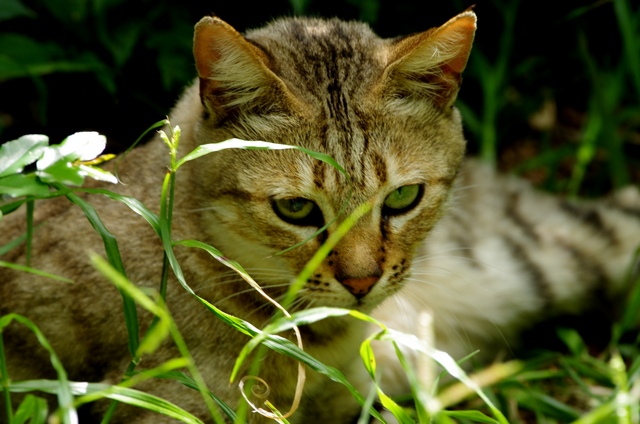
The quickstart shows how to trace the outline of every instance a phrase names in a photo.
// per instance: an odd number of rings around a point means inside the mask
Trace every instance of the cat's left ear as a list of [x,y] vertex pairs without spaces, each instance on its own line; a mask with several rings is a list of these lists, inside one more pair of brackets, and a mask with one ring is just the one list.
[[468,10],[451,19],[442,26],[404,38],[389,45],[388,64],[385,72],[386,80],[392,90],[403,97],[427,97],[433,99],[439,106],[450,106],[454,102],[461,83],[461,74],[465,67],[471,50],[475,32],[477,19],[474,11]]

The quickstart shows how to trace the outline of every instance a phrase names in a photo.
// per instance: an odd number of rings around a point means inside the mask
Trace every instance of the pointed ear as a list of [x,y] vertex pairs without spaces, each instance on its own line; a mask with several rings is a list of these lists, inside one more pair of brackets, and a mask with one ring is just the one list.
[[210,111],[218,115],[223,114],[236,107],[243,107],[247,108],[274,105],[279,98],[291,96],[283,81],[270,70],[268,56],[263,50],[248,41],[230,25],[216,17],[205,17],[195,25],[194,53],[200,84],[200,94],[203,105]]
[[471,49],[476,27],[476,16],[474,12],[467,10],[453,18],[440,27],[404,38],[390,46],[388,65],[385,71],[385,75],[394,95],[398,97],[427,97],[433,99],[439,106],[451,106],[455,100],[461,81],[461,74],[466,65]]

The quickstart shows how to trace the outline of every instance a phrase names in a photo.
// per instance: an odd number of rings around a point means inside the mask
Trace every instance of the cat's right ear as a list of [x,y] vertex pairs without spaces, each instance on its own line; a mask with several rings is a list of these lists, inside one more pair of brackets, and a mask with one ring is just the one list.
[[386,83],[393,93],[401,97],[422,98],[427,98],[444,107],[452,105],[455,100],[461,81],[461,74],[465,67],[471,50],[476,28],[476,16],[473,11],[468,10],[451,19],[442,26],[420,33],[406,37],[390,45],[388,56],[388,64],[385,71]]
[[237,108],[248,109],[259,107],[263,109],[272,109],[283,105],[281,100],[293,99],[283,81],[269,68],[268,55],[257,46],[249,42],[231,26],[217,17],[205,17],[196,24],[194,39],[194,53],[199,80],[201,101],[207,110],[220,118]]

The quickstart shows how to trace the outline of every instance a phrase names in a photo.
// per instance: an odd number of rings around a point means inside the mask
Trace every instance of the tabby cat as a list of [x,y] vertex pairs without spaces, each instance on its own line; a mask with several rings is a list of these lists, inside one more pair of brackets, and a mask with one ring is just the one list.
[[[243,265],[273,298],[278,298],[326,238],[358,205],[371,200],[374,206],[339,243],[308,280],[293,308],[332,306],[377,313],[392,328],[412,333],[419,310],[431,309],[439,345],[457,358],[479,347],[490,351],[504,337],[511,343],[520,330],[543,317],[560,312],[579,313],[589,305],[595,293],[620,294],[623,275],[640,240],[640,194],[631,188],[599,203],[578,203],[535,192],[524,181],[502,177],[475,161],[463,161],[465,149],[460,113],[453,107],[477,26],[474,12],[466,11],[438,28],[405,37],[380,40],[365,24],[331,20],[287,18],[241,35],[220,19],[205,17],[195,27],[194,49],[198,79],[183,95],[169,118],[182,129],[181,155],[201,144],[236,138],[297,145],[332,156],[350,175],[351,183],[338,170],[299,151],[226,150],[185,165],[178,174],[173,230],[174,239],[194,238],[209,243]],[[119,292],[89,265],[87,251],[103,252],[101,241],[78,208],[59,198],[36,206],[36,223],[47,221],[34,235],[34,263],[37,268],[76,280],[70,284],[5,269],[0,273],[0,313],[16,312],[31,318],[53,344],[72,380],[119,382],[130,360]],[[210,389],[233,408],[240,400],[238,388],[227,383],[234,360],[248,339],[214,317],[171,279],[166,301]],[[175,247],[187,281],[199,295],[225,311],[261,326],[271,318],[274,309],[239,277],[202,251]],[[141,286],[156,287],[161,271],[162,245],[149,225],[125,206],[98,195],[86,195],[118,241],[129,279]],[[342,370],[354,384],[365,384],[358,346],[369,331],[364,323],[350,318],[334,318],[301,328],[306,351],[322,362]],[[293,423],[350,423],[360,409],[343,387],[309,370],[301,406],[289,420]],[[148,206],[156,205],[169,156],[162,141],[157,139],[129,154],[120,166],[121,192],[139,199]],[[12,324],[4,333],[12,381],[55,377],[48,357],[28,329]],[[270,401],[283,411],[289,410],[296,382],[296,365],[289,358],[270,351],[262,364],[260,376],[271,385]],[[137,385],[206,419],[208,413],[197,393],[171,380],[155,380]],[[120,406],[112,423],[161,423],[170,419],[139,409]],[[25,232],[15,213],[0,223],[1,245]],[[141,367],[151,367],[179,354],[169,342],[142,360]],[[407,390],[391,362],[385,366],[389,393]],[[273,255],[312,236],[317,229],[337,217],[327,230],[304,244],[279,256]],[[23,262],[24,247],[9,252],[2,260]],[[249,415],[251,424],[269,421],[256,413]]]

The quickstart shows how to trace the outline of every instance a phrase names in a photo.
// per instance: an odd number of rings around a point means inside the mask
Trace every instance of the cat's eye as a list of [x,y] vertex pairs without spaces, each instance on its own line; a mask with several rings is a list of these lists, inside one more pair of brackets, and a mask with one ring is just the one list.
[[318,208],[315,203],[307,199],[301,198],[287,198],[285,199],[278,199],[273,202],[273,206],[274,210],[279,217],[285,221],[295,225],[312,226],[322,226],[322,216]]
[[387,196],[384,202],[384,209],[383,213],[386,215],[394,215],[403,213],[413,208],[420,201],[423,190],[421,185],[416,184],[412,185],[403,186],[395,190]]

